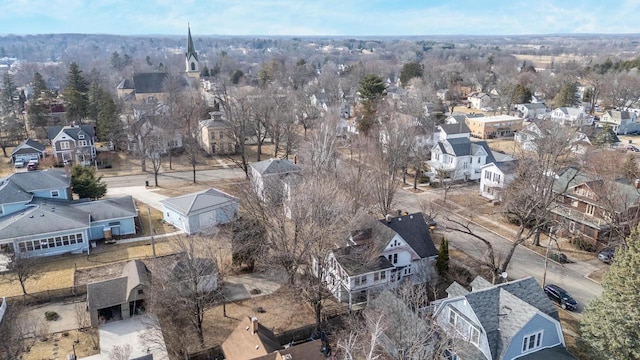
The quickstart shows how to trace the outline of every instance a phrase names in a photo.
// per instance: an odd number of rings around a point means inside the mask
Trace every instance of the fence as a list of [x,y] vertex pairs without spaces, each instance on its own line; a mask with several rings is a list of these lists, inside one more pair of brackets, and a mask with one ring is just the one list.
[[3,297],[2,304],[1,306],[0,304],[0,323],[1,323],[5,312],[7,307],[7,303],[6,298]]
[[45,291],[10,297],[7,298],[7,302],[27,304],[31,305],[66,299],[81,296],[85,296],[87,292],[87,288],[86,285],[79,285],[65,288],[49,290]]

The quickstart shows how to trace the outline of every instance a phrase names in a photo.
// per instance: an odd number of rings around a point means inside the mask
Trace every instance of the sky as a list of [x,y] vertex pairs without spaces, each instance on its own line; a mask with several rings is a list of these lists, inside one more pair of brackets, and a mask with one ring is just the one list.
[[0,0],[0,35],[15,34],[80,33],[130,35],[184,35],[188,22],[194,35],[288,35],[307,36],[320,35],[359,36],[445,35],[513,35],[590,33],[617,34],[640,33],[640,0],[496,0],[490,1],[468,0],[229,0]]

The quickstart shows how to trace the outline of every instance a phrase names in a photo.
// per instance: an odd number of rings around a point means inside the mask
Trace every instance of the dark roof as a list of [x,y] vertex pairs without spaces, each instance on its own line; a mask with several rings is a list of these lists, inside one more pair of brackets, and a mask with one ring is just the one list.
[[25,140],[20,144],[16,147],[14,149],[11,154],[12,155],[13,155],[18,151],[23,148],[28,147],[32,148],[38,151],[39,152],[44,152],[45,148],[45,146],[38,142],[29,138]]
[[87,284],[87,305],[90,310],[97,310],[127,302],[127,277],[118,277],[118,278]]
[[6,179],[0,182],[0,204],[8,204],[22,202],[28,202],[32,200],[33,196],[31,193],[25,191],[20,187],[11,179]]
[[25,236],[45,234],[64,231],[79,230],[84,230],[90,227],[89,218],[85,212],[67,206],[63,208],[56,206],[52,200],[46,204],[42,201],[37,201],[34,199],[32,205],[23,210],[0,218],[0,239],[8,239]]
[[356,214],[350,222],[348,227],[350,230],[349,237],[352,242],[356,244],[373,244],[376,250],[380,252],[383,251],[396,234],[393,230],[379,221],[370,214],[361,211]]
[[132,81],[128,79],[124,79],[117,85],[117,89],[134,89],[134,87]]
[[453,134],[470,133],[470,130],[467,125],[463,122],[458,122],[460,123],[450,124],[444,124],[440,125],[440,127],[445,133],[449,134]]
[[490,148],[487,142],[485,141],[474,141],[476,142],[472,142],[472,153],[476,152],[475,151],[474,147],[482,147],[485,151],[487,154],[486,162],[485,163],[495,162],[496,161]]
[[37,171],[21,172],[12,174],[9,179],[15,182],[19,187],[28,192],[32,192],[41,190],[58,189],[66,188],[70,187],[70,177],[67,177],[65,171],[60,169],[48,169],[41,171]]
[[[449,144],[452,150],[452,155],[459,156],[466,156],[471,154],[471,142],[469,138],[451,138],[444,141]],[[446,148],[446,143],[445,146]]]
[[138,216],[138,211],[131,195],[115,198],[110,198],[94,201],[78,202],[74,202],[74,207],[91,215],[91,221],[99,221]]
[[392,218],[388,223],[387,220],[381,220],[382,223],[387,226],[402,237],[421,258],[425,258],[438,255],[438,251],[435,247],[431,238],[429,228],[422,213],[416,213]]
[[153,93],[160,93],[164,92],[164,86],[163,88],[164,81],[167,77],[167,73],[163,72],[151,72],[147,73],[138,73],[134,74],[133,79],[136,94]]
[[347,246],[333,250],[333,254],[337,261],[347,273],[350,276],[388,269],[394,268],[387,258],[382,256],[376,256],[379,252],[373,250],[369,244],[362,244],[360,245]]
[[519,359],[524,360],[572,360],[577,358],[566,350],[565,346],[560,345],[553,347],[544,349],[519,357]]
[[76,125],[74,126],[52,126],[46,127],[47,135],[48,139],[52,140],[62,131],[75,140],[79,140],[79,135],[84,133],[90,138],[95,137],[95,129],[93,125]]
[[186,57],[187,57],[188,59],[189,55],[193,55],[197,62],[198,59],[197,54],[197,53],[195,50],[190,30],[190,26],[188,26],[188,40]]

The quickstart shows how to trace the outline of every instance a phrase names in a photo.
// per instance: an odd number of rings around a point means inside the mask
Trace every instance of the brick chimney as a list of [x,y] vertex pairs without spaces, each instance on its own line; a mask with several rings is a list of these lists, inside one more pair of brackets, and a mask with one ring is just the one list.
[[256,334],[258,332],[259,326],[259,322],[257,317],[252,317],[251,320],[251,328],[252,334]]

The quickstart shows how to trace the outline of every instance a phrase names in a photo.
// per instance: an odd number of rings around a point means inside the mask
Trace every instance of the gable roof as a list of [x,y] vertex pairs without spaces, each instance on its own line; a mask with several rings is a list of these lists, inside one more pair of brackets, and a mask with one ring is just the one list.
[[403,238],[413,250],[422,258],[432,257],[438,255],[438,251],[432,241],[429,228],[422,213],[416,213],[398,217],[392,217],[389,221],[385,220],[381,220],[381,222]]
[[90,310],[97,310],[127,302],[127,288],[128,282],[127,277],[119,277],[117,278],[87,284],[87,305]]
[[91,221],[100,221],[119,218],[137,216],[138,211],[131,195],[115,198],[110,198],[94,201],[76,202],[72,203],[74,207],[91,215]]
[[38,142],[29,138],[25,140],[20,144],[14,148],[11,154],[12,155],[13,155],[20,150],[26,148],[32,148],[38,151],[39,152],[44,152],[45,148],[45,146]]
[[[466,124],[465,124],[464,120],[467,117],[463,117],[462,121],[452,124],[445,124],[439,125],[442,131],[443,131],[447,134],[453,134],[470,133],[470,130]],[[455,117],[457,121],[457,117],[453,116]]]
[[146,72],[144,73],[135,73],[133,76],[133,82],[136,94],[153,93],[164,93],[164,80],[167,78],[168,74],[164,72]]
[[87,304],[90,310],[100,309],[128,302],[132,290],[139,285],[150,286],[150,278],[149,271],[144,263],[140,260],[133,260],[124,264],[121,276],[116,278],[87,284]]
[[199,123],[202,127],[211,128],[231,128],[232,126],[230,122],[226,120],[220,119],[207,119],[203,120],[200,120]]
[[636,114],[628,111],[626,111],[606,110],[605,114],[614,119],[626,120],[631,119]]
[[28,202],[33,199],[33,195],[25,191],[20,187],[12,180],[10,178],[0,181],[0,204],[8,204],[22,202]]
[[[464,298],[476,316],[486,333],[490,350],[494,358],[501,358],[514,335],[539,312],[559,322],[558,312],[535,279],[530,277],[487,287],[486,280],[475,283],[484,288],[450,299],[452,300]],[[443,308],[448,301],[444,300],[438,310]]]
[[161,201],[162,204],[169,207],[183,215],[187,216],[193,213],[207,209],[214,209],[230,203],[237,202],[236,198],[230,195],[216,189],[211,188],[209,189],[192,193],[177,197],[166,199]]
[[394,268],[394,266],[385,256],[376,256],[379,252],[374,252],[370,245],[371,244],[357,244],[359,245],[346,246],[333,250],[333,254],[336,260],[350,277],[351,276]]
[[47,134],[48,140],[53,140],[61,132],[63,132],[75,140],[79,140],[79,135],[85,133],[89,137],[84,139],[88,140],[95,137],[95,129],[93,125],[76,125],[74,126],[52,126],[46,127]]
[[118,84],[116,88],[119,89],[134,89],[135,87],[133,85],[132,81],[128,79],[124,79]]
[[[226,359],[231,360],[248,360],[269,354],[282,348],[274,334],[268,329],[258,322],[257,318],[248,317],[241,321],[234,330],[221,345],[223,351]],[[258,329],[254,334],[253,327],[253,321],[255,320]]]
[[48,169],[46,170],[38,171],[20,172],[12,174],[8,178],[13,181],[26,192],[31,192],[43,190],[68,188],[70,185],[70,177],[67,176],[64,170],[58,169]]
[[301,168],[297,165],[286,159],[275,159],[271,158],[271,159],[253,163],[250,166],[257,171],[260,175],[282,174],[292,172],[296,172],[301,171]]

